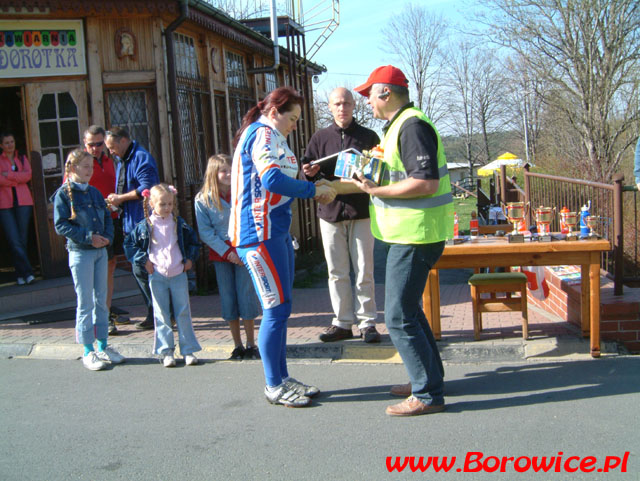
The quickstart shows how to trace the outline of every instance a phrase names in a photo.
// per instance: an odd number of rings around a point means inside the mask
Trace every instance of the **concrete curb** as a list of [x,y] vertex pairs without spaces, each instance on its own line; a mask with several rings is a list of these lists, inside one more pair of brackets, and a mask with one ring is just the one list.
[[[569,337],[559,337],[524,341],[520,339],[477,341],[439,341],[438,345],[444,362],[450,364],[457,364],[487,362],[506,362],[572,360],[590,358],[588,340]],[[394,346],[390,344],[367,345],[360,343],[324,343],[291,344],[287,346],[287,354],[290,359],[325,360],[337,362],[376,363],[403,363]],[[9,358],[19,358],[73,360],[79,359],[82,354],[82,348],[77,344],[66,343],[54,344],[24,342],[26,343],[0,343],[0,357]],[[111,345],[127,358],[136,359],[155,359],[151,343],[131,343],[112,341]],[[230,344],[210,344],[204,343],[198,357],[204,360],[227,360],[234,346]],[[619,355],[618,343],[603,340],[601,344],[602,355],[610,357]],[[175,352],[179,356],[179,348]]]

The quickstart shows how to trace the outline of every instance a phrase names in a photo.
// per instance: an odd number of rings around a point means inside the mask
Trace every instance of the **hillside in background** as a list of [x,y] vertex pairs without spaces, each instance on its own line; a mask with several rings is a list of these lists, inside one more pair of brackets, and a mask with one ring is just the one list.
[[[473,137],[472,151],[474,162],[484,164],[495,159],[500,155],[506,152],[510,152],[522,158],[525,156],[524,147],[520,134],[516,132],[506,132],[500,132],[490,133],[488,137],[490,158],[487,160],[481,135],[477,135]],[[464,139],[458,136],[443,136],[442,139],[445,149],[446,156],[448,162],[467,162],[466,147]]]

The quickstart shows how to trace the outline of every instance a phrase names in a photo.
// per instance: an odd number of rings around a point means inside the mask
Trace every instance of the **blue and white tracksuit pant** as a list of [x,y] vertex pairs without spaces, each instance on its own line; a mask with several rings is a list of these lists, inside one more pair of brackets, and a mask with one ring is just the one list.
[[286,356],[287,321],[291,313],[291,307],[294,270],[294,253],[291,236],[287,233],[283,236],[279,236],[251,246],[237,247],[237,252],[248,269],[263,309],[263,314],[259,330],[258,345],[262,359],[266,382],[268,386],[279,386],[288,375]]

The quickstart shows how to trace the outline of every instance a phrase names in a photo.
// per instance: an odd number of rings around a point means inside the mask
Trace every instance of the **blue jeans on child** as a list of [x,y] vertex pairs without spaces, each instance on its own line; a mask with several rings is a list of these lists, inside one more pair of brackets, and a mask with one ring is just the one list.
[[7,209],[0,209],[0,223],[7,239],[12,255],[17,277],[25,278],[33,274],[32,266],[29,261],[27,248],[28,242],[28,235],[33,206],[15,206]]
[[280,385],[288,375],[286,352],[287,322],[291,312],[291,306],[294,270],[294,254],[291,237],[287,234],[286,236],[277,237],[249,247],[238,247],[237,252],[249,270],[254,286],[262,305],[263,315],[260,325],[258,343],[267,385],[272,386]]
[[82,249],[69,251],[69,265],[73,278],[77,299],[76,322],[76,332],[77,342],[81,344],[92,344],[97,339],[103,340],[108,338],[108,322],[109,312],[106,306],[108,274],[108,264],[106,247],[98,249]]
[[247,268],[243,265],[239,265],[228,262],[215,261],[214,265],[222,309],[222,318],[228,322],[240,319],[247,320],[255,319],[261,312],[259,303]]
[[412,385],[412,394],[426,404],[443,404],[444,370],[436,342],[422,308],[422,296],[429,272],[444,251],[444,241],[430,244],[418,245],[386,244],[387,253],[385,288],[385,322],[392,341],[403,361]]
[[155,326],[154,353],[161,355],[171,354],[175,346],[170,317],[170,304],[172,304],[177,326],[180,350],[180,354],[184,356],[201,350],[192,325],[187,276],[186,272],[169,278],[155,272],[149,276],[149,284],[152,295]]

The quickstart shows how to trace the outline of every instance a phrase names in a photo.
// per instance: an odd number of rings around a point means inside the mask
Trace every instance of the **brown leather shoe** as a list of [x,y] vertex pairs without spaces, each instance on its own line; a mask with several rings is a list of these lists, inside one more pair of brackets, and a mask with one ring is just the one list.
[[445,410],[445,405],[428,405],[422,402],[413,396],[411,396],[404,401],[398,404],[386,407],[386,414],[393,416],[411,416],[435,413],[441,412]]
[[390,395],[397,397],[406,398],[412,395],[412,387],[411,383],[406,383],[408,384],[394,385],[390,390]]

